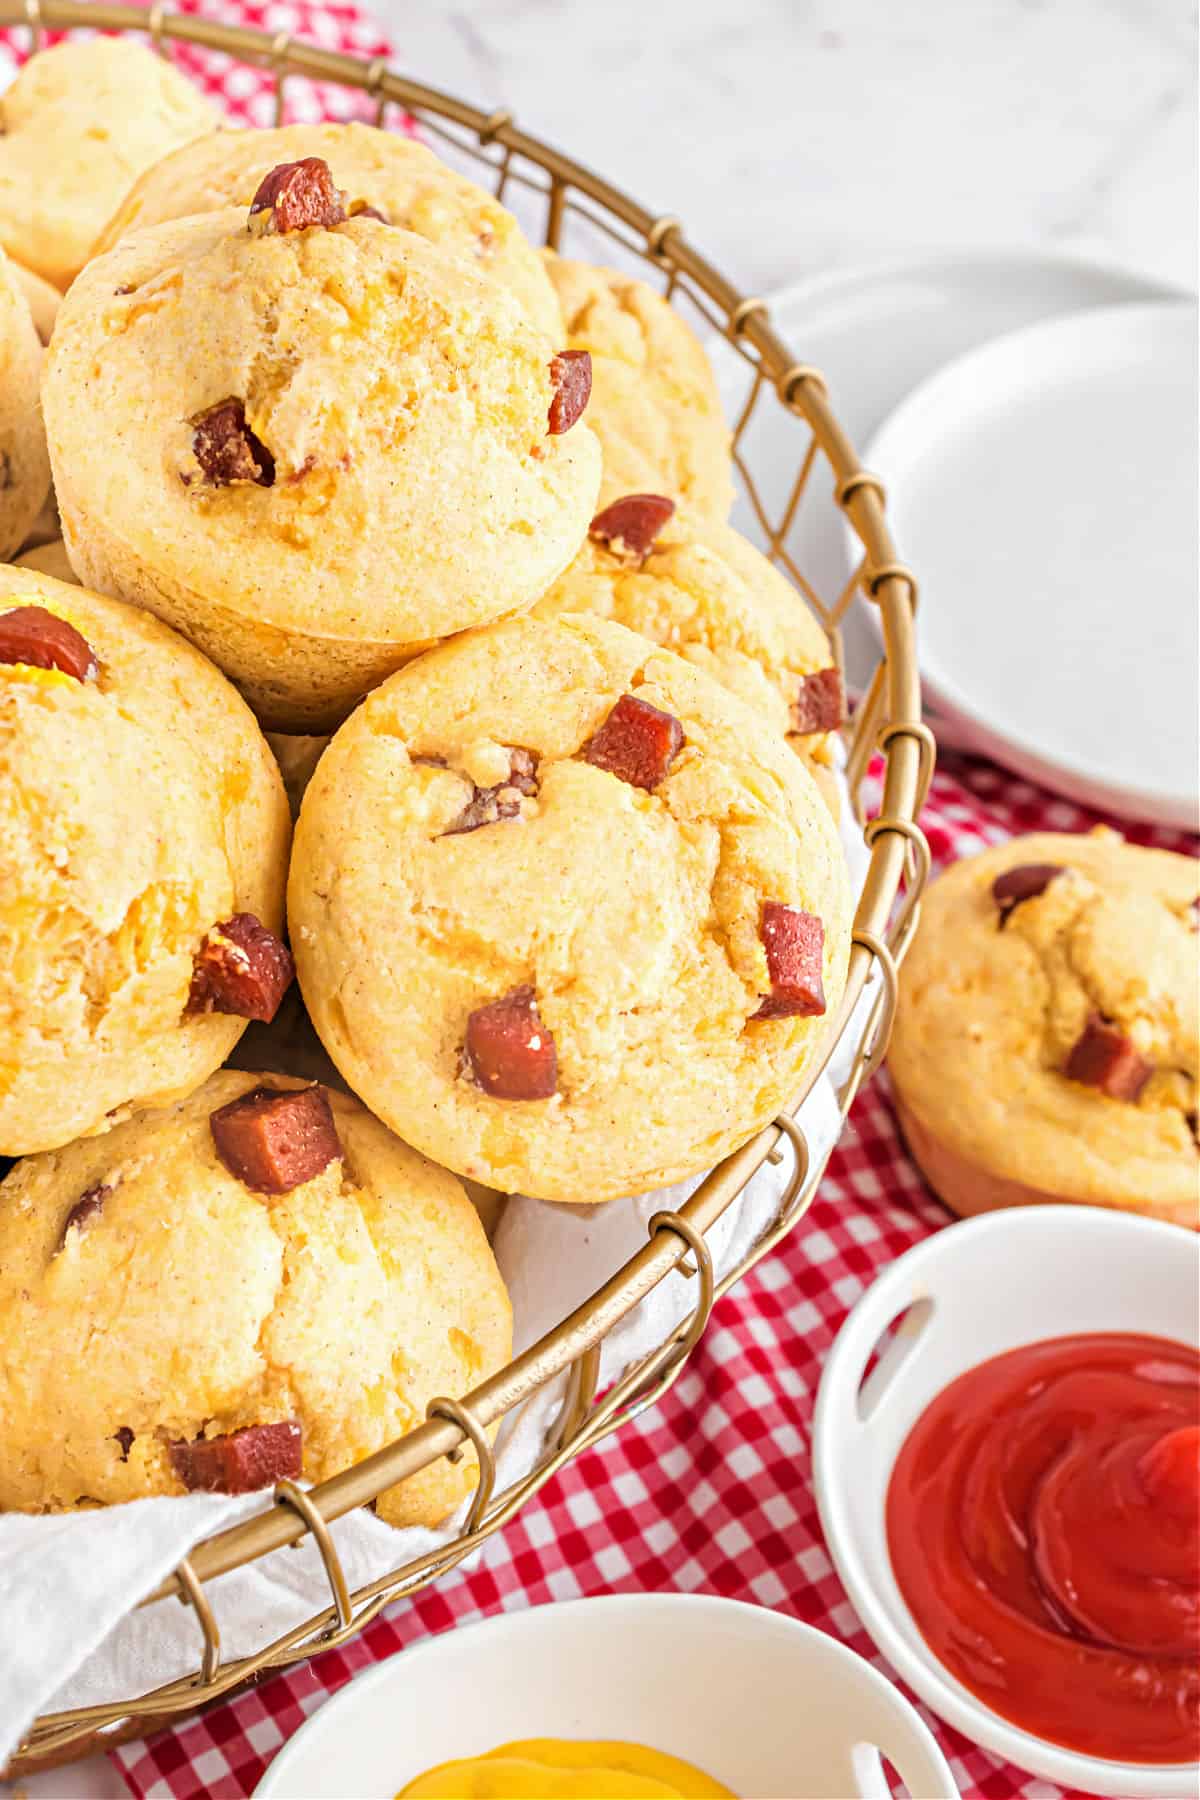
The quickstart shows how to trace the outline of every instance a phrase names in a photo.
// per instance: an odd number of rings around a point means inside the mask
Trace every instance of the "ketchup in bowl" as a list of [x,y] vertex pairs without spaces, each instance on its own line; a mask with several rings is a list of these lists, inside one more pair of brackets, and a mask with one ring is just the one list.
[[890,1558],[900,1590],[925,1640],[947,1669],[997,1713],[1040,1738],[1093,1755],[1142,1764],[1188,1762],[1200,1755],[1200,1360],[1194,1349],[1153,1337],[1115,1333],[1078,1335],[1038,1343],[992,1358],[956,1379],[930,1404],[907,1437],[891,1476],[885,1509]]

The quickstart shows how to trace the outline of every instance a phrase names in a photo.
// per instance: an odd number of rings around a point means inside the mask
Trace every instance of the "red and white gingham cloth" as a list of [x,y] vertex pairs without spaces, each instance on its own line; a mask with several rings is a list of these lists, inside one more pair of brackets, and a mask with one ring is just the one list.
[[[720,1304],[685,1373],[661,1405],[563,1470],[483,1551],[480,1565],[391,1608],[348,1644],[148,1741],[132,1743],[112,1754],[133,1794],[161,1800],[250,1795],[269,1761],[311,1712],[355,1674],[424,1636],[503,1610],[599,1593],[673,1590],[725,1594],[787,1613],[825,1630],[890,1672],[862,1630],[825,1551],[811,1486],[809,1444],[812,1410],[822,1362],[850,1306],[889,1262],[950,1219],[905,1155],[889,1105],[885,1075],[860,1096],[810,1212],[798,1231]],[[923,821],[937,867],[1015,834],[1041,829],[1085,831],[1098,817],[981,762],[947,757],[935,777]],[[377,29],[352,6],[175,0],[178,11],[245,22],[367,57],[389,52]],[[1062,1791],[994,1759],[921,1709],[950,1759],[962,1793],[994,1800],[1052,1800]],[[177,61],[240,122],[271,124],[271,78],[207,51],[176,46]],[[369,115],[363,97],[297,80],[288,84],[288,120]],[[1195,844],[1180,834],[1121,826],[1133,841],[1191,852]],[[25,33],[6,34],[21,54]]]
[[[263,30],[275,37],[283,33],[325,49],[367,58],[388,54],[391,47],[375,22],[355,6],[328,0],[319,5],[302,0],[171,0],[172,12]],[[224,54],[170,40],[170,57],[230,119],[241,125],[268,127],[274,123],[274,76],[269,70],[253,69]],[[365,94],[335,85],[292,78],[286,83],[286,116],[289,123],[372,118],[375,105]],[[24,60],[30,48],[30,33],[25,27],[0,31],[0,37],[18,62]],[[48,46],[67,34],[49,31],[44,38]]]

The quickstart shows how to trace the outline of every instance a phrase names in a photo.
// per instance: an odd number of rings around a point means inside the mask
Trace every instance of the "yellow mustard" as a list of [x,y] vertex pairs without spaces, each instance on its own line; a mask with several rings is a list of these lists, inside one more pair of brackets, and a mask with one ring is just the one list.
[[536,1739],[504,1744],[480,1757],[445,1763],[418,1776],[397,1795],[396,1800],[735,1800],[729,1790],[695,1767],[664,1752],[629,1743]]
[[30,664],[0,664],[0,675],[9,680],[24,682],[36,687],[51,689],[59,687],[77,690],[80,684],[75,677],[55,668],[46,669]]

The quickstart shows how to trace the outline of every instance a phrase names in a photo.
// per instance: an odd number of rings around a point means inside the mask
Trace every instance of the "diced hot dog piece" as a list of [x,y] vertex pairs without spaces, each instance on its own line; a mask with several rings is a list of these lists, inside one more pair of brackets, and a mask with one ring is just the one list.
[[589,531],[589,537],[611,548],[615,554],[643,558],[647,555],[659,534],[675,513],[675,503],[670,498],[649,494],[632,494],[616,500],[593,518]]
[[275,464],[270,453],[249,427],[246,421],[243,400],[230,396],[193,418],[193,452],[209,484],[220,488],[238,483],[272,486],[275,478]]
[[454,835],[474,831],[482,826],[518,816],[522,796],[534,796],[538,791],[537,771],[539,758],[532,752],[518,747],[511,752],[509,778],[507,782],[484,788],[475,787],[472,799],[441,835]]
[[1067,1078],[1097,1088],[1111,1098],[1135,1102],[1153,1072],[1153,1065],[1139,1053],[1130,1039],[1115,1025],[1094,1011],[1089,1017],[1082,1034],[1068,1054],[1063,1070]]
[[261,1086],[212,1113],[209,1121],[216,1150],[227,1170],[254,1192],[269,1194],[285,1193],[313,1178],[343,1153],[327,1095],[319,1085],[302,1089],[281,1091]]
[[549,364],[551,379],[555,388],[548,412],[548,430],[550,435],[560,435],[569,430],[583,414],[589,399],[592,385],[592,372],[590,352],[567,350],[556,355]]
[[533,987],[524,986],[470,1013],[467,1023],[465,1054],[476,1084],[492,1098],[515,1100],[539,1100],[551,1097],[557,1091],[557,1055],[553,1037],[540,1019]]
[[173,1467],[189,1492],[200,1490],[234,1495],[254,1492],[283,1479],[295,1479],[302,1473],[302,1427],[295,1420],[250,1426],[211,1438],[198,1438],[192,1442],[176,1441],[169,1446]]
[[47,670],[55,669],[82,682],[95,678],[99,669],[95,655],[84,637],[70,624],[46,609],[35,605],[24,605],[0,614],[0,664],[18,664]]
[[102,1213],[104,1204],[112,1189],[109,1184],[97,1183],[85,1191],[70,1209],[64,1222],[60,1242],[60,1249],[71,1230],[85,1231]]
[[284,234],[313,227],[329,228],[345,221],[347,216],[344,195],[335,187],[329,165],[319,157],[310,157],[279,165],[272,169],[259,185],[250,206],[249,223],[252,232]]
[[617,702],[599,729],[580,752],[585,760],[633,785],[649,791],[654,789],[666,776],[684,741],[683,727],[678,719],[631,694],[625,694]]
[[286,946],[251,913],[239,913],[211,929],[196,955],[187,1009],[188,1014],[217,1012],[269,1023],[274,1018],[283,997],[294,976],[294,962]]
[[792,705],[792,730],[799,735],[836,730],[844,722],[846,714],[844,683],[841,672],[835,665],[804,675]]
[[778,902],[763,902],[760,935],[765,951],[772,988],[753,1017],[758,1019],[821,1015],[827,1010],[823,987],[824,926],[820,918],[805,911]]
[[1040,896],[1055,878],[1064,872],[1063,865],[1043,864],[1028,864],[1015,867],[1003,872],[992,883],[992,897],[1000,913],[1000,926],[1004,925],[1013,909],[1022,902]]

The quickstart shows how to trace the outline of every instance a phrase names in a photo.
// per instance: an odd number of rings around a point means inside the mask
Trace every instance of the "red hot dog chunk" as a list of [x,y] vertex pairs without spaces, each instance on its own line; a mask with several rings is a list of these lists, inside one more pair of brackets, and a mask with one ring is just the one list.
[[1062,865],[1042,864],[1028,864],[1015,867],[1003,872],[992,883],[992,897],[1000,913],[1000,926],[1004,925],[1013,909],[1023,902],[1041,895],[1055,878],[1064,872]]
[[193,417],[193,452],[209,484],[217,488],[239,483],[272,486],[275,478],[274,459],[247,424],[243,400],[231,396]]
[[283,997],[294,976],[294,962],[286,946],[251,913],[239,913],[212,928],[197,953],[186,1012],[190,1014],[216,1012],[269,1023],[274,1018]]
[[675,513],[675,503],[667,497],[648,494],[632,494],[616,500],[593,518],[589,531],[589,537],[611,548],[616,554],[644,558],[649,552],[659,534]]
[[519,988],[469,1014],[466,1033],[466,1058],[477,1085],[492,1098],[515,1100],[539,1100],[551,1097],[557,1090],[557,1054],[553,1037],[540,1019],[533,987]]
[[759,934],[764,946],[772,988],[753,1017],[760,1018],[821,1015],[827,1010],[823,987],[823,961],[824,927],[821,919],[805,911],[775,902],[764,902]]
[[102,1213],[106,1199],[112,1191],[111,1185],[104,1183],[97,1183],[85,1191],[70,1209],[64,1222],[60,1239],[60,1249],[65,1242],[67,1235],[72,1229],[85,1231]]
[[216,1151],[229,1172],[255,1193],[284,1194],[316,1176],[343,1153],[325,1090],[315,1085],[304,1089],[279,1091],[261,1086],[214,1112],[209,1120]]
[[82,682],[96,678],[98,671],[97,659],[85,638],[70,624],[44,608],[34,605],[24,605],[0,614],[0,664],[18,664],[47,670],[55,669]]
[[1153,1065],[1138,1052],[1130,1039],[1117,1027],[1094,1011],[1088,1019],[1083,1032],[1069,1053],[1062,1072],[1067,1078],[1096,1088],[1112,1098],[1131,1102],[1137,1099],[1153,1072]]
[[510,773],[507,782],[484,788],[475,787],[472,798],[442,835],[455,835],[471,832],[483,826],[519,816],[522,796],[531,797],[537,794],[539,788],[537,773],[539,760],[534,752],[517,747],[510,752]]
[[792,730],[799,735],[836,730],[843,723],[846,715],[844,686],[841,671],[834,665],[803,676],[792,708]]
[[590,352],[567,350],[556,355],[549,364],[551,379],[556,389],[548,410],[548,430],[550,435],[560,435],[569,430],[583,414],[589,399],[592,385],[592,372]]
[[585,760],[631,784],[649,791],[654,789],[665,777],[684,740],[683,728],[678,719],[631,694],[625,694],[617,702],[603,723],[581,752]]
[[251,203],[249,217],[252,230],[282,234],[314,227],[329,228],[345,221],[347,214],[343,194],[335,187],[329,165],[322,158],[311,157],[276,166],[261,182]]
[[234,1495],[253,1492],[284,1479],[296,1479],[302,1472],[302,1427],[296,1420],[254,1425],[211,1438],[172,1442],[169,1454],[175,1470],[189,1492],[200,1490]]

